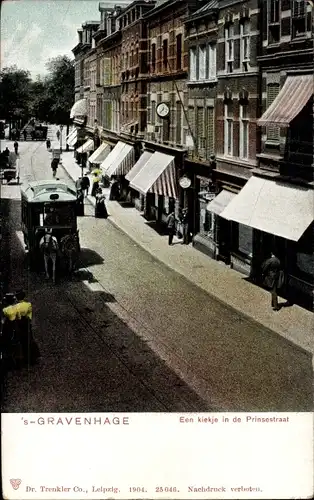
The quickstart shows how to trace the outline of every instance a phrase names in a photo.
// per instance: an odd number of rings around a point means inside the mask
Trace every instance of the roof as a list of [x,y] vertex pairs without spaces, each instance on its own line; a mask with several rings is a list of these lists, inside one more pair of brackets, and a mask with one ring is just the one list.
[[190,16],[189,19],[192,19],[197,18],[201,16],[205,16],[209,14],[210,14],[211,10],[217,9],[219,8],[219,4],[218,0],[211,0],[206,4],[204,5]]
[[[60,181],[43,180],[41,181],[31,182],[26,186],[21,188],[21,193],[27,198],[30,203],[61,202],[67,202],[76,201],[76,194],[75,190],[70,187],[66,182]],[[59,199],[51,199],[51,194],[57,194]]]

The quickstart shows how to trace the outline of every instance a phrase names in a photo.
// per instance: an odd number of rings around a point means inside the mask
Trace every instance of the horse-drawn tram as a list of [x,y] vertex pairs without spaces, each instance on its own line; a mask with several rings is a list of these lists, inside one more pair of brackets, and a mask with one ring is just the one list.
[[45,265],[46,277],[49,278],[48,269],[49,260],[52,262],[53,274],[53,281],[55,278],[56,263],[61,255],[63,262],[67,262],[69,271],[71,272],[76,261],[80,250],[77,226],[76,206],[77,202],[77,196],[76,191],[63,181],[42,180],[42,181],[31,182],[27,185],[21,187],[22,230],[24,235],[24,242],[29,255],[29,264],[31,269],[38,269],[40,265],[43,261]]

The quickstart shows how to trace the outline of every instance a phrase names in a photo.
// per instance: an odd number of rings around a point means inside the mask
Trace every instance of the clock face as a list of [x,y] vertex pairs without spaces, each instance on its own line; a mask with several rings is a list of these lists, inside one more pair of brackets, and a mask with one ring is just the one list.
[[165,103],[161,103],[157,105],[156,111],[159,117],[164,118],[167,116],[168,116],[170,109],[169,111],[169,106]]

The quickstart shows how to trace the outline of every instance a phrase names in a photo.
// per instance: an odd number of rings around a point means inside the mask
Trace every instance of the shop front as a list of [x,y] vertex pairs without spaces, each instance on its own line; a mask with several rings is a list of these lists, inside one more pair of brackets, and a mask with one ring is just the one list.
[[[222,213],[221,216],[232,223],[232,227],[239,228],[238,233],[234,229],[232,234],[242,252],[248,254],[248,259],[251,263],[251,276],[257,284],[262,284],[261,267],[264,260],[269,257],[271,252],[275,253],[281,261],[286,277],[285,294],[294,301],[307,301],[313,305],[313,229],[314,207],[314,190],[310,187],[270,179],[253,175],[240,192],[230,203]],[[237,262],[234,256],[233,267],[237,268]]]
[[114,199],[124,200],[127,198],[128,188],[128,183],[125,179],[125,175],[131,170],[135,163],[136,155],[134,145],[122,141],[118,141],[114,147],[105,158],[100,165],[104,179],[110,180],[114,186],[110,193],[114,194]]
[[162,224],[166,223],[167,217],[171,211],[175,210],[178,216],[179,206],[175,158],[176,157],[156,151],[151,155],[146,162],[130,182],[130,188],[145,196],[144,210],[145,216],[148,220],[154,220]]

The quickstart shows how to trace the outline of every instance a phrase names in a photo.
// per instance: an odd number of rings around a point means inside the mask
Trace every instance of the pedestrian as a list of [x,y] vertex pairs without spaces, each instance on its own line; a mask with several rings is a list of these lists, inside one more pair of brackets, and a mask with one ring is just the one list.
[[95,218],[106,218],[108,217],[108,213],[106,207],[105,200],[106,198],[101,188],[98,188],[96,195],[95,215]]
[[8,147],[6,147],[7,148],[3,151],[4,157],[5,155],[8,159],[10,155],[10,151]]
[[19,146],[17,141],[15,141],[14,144],[14,150],[16,155],[18,155],[18,148]]
[[56,177],[57,167],[58,169],[59,159],[57,158],[53,158],[51,162],[51,166],[53,174],[53,177]]
[[46,145],[48,151],[51,147],[51,143],[50,139],[48,139],[46,141]]
[[90,181],[88,176],[86,175],[82,176],[81,187],[85,197],[87,197],[89,191],[90,185]]
[[83,189],[77,189],[77,193],[76,208],[76,215],[79,216],[84,216],[84,194],[82,190]]
[[117,200],[119,199],[120,191],[119,184],[116,178],[113,177],[111,182],[110,195],[109,199],[112,200]]
[[39,348],[33,336],[32,329],[32,305],[30,301],[26,300],[26,295],[24,291],[20,290],[15,295],[17,300],[17,304],[15,306],[17,312],[17,316],[19,329],[19,334],[22,351],[23,359],[27,364],[35,364],[40,356]]
[[168,215],[167,220],[168,238],[168,245],[172,245],[173,237],[175,233],[176,229],[176,220],[174,211],[173,211]]
[[182,214],[181,221],[182,233],[183,237],[182,244],[189,244],[189,239],[190,235],[189,230],[189,216],[188,209],[183,209]]
[[96,197],[96,195],[98,191],[100,180],[100,176],[95,172],[93,172],[92,183],[92,189],[91,196]]
[[271,306],[275,312],[279,310],[278,297],[278,289],[282,286],[283,282],[283,272],[281,269],[281,263],[278,257],[273,253],[271,253],[271,256],[263,263],[262,268],[262,277],[264,286],[270,289],[271,295]]
[[25,128],[23,131],[24,141],[28,140],[27,139],[27,132]]
[[58,129],[56,133],[57,139],[58,141],[60,138],[60,132]]
[[75,185],[75,187],[77,191],[81,190],[82,188],[82,177],[80,177],[76,180]]

